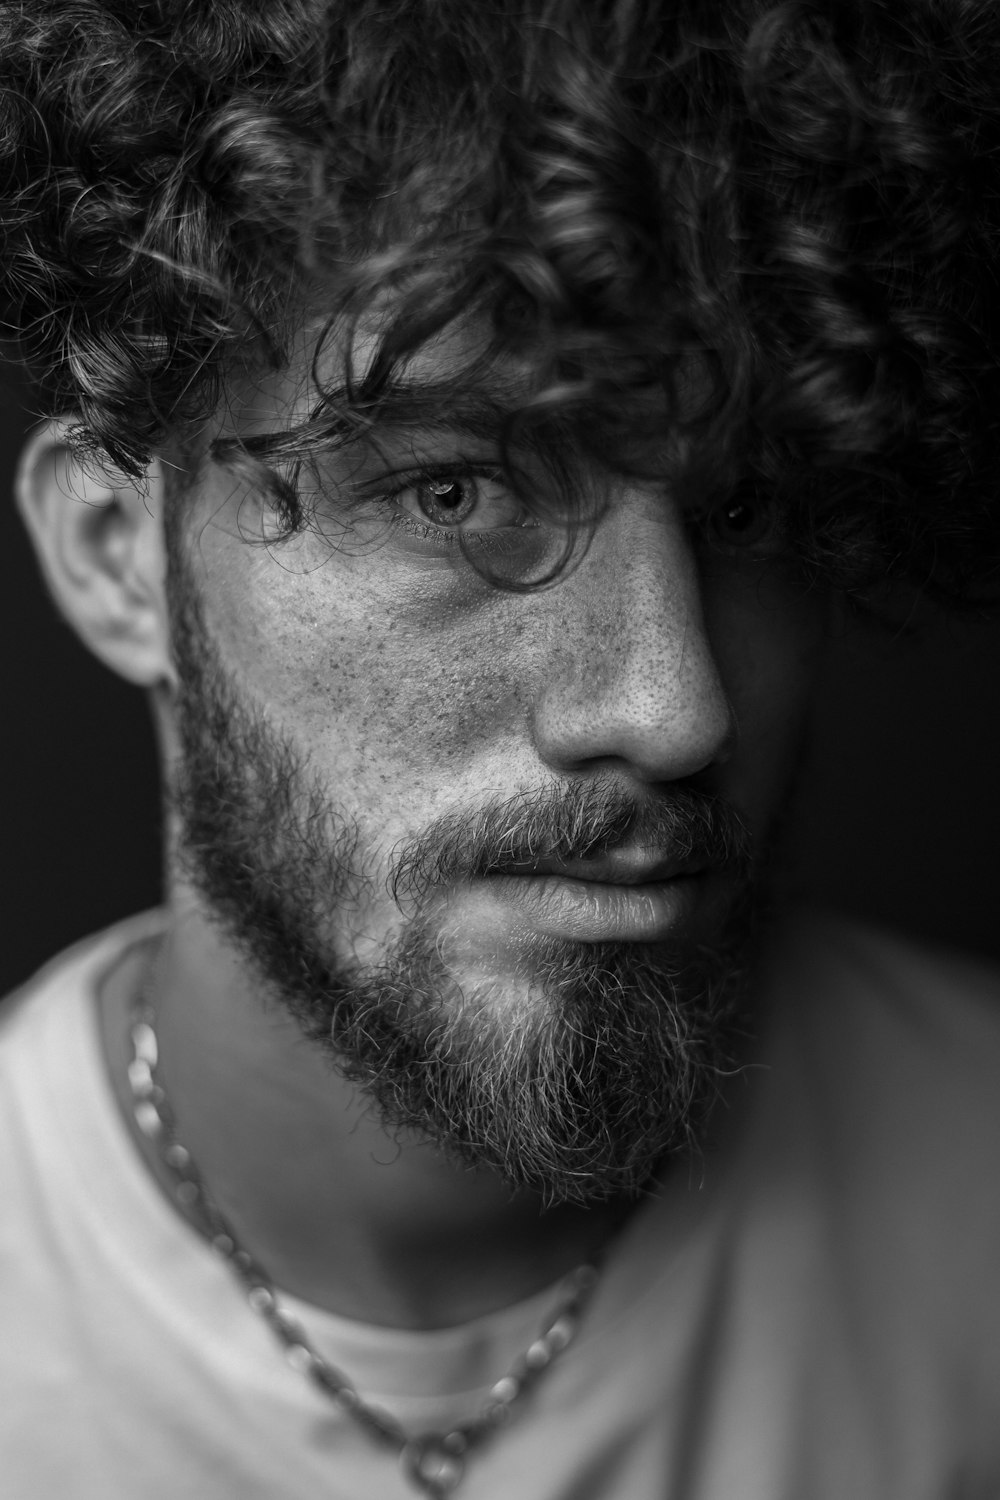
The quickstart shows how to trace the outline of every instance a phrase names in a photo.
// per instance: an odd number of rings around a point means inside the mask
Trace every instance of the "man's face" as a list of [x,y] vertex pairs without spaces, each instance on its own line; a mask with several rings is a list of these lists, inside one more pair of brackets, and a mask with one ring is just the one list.
[[[182,685],[175,789],[180,865],[256,971],[377,1102],[384,1116],[553,1199],[585,1199],[638,1190],[667,1152],[688,1141],[727,1054],[727,1029],[743,1000],[749,921],[759,870],[794,767],[819,627],[819,608],[789,576],[765,518],[734,514],[711,521],[712,546],[700,540],[665,487],[607,477],[606,506],[587,547],[551,585],[517,592],[498,587],[484,573],[537,574],[560,549],[566,533],[529,515],[497,473],[494,443],[456,431],[381,428],[377,442],[322,456],[312,483],[312,524],[292,540],[269,546],[266,502],[222,467],[207,464],[191,497],[171,573],[175,648]],[[296,397],[292,376],[258,393],[237,417],[244,431],[273,423]]]

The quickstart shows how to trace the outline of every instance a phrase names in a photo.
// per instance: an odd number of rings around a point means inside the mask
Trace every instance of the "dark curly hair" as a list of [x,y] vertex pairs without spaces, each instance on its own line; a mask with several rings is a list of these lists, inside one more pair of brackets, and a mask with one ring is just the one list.
[[[609,468],[656,472],[666,429],[685,438],[671,479],[704,499],[748,489],[768,501],[807,569],[859,594],[896,579],[956,604],[993,598],[1000,569],[1000,296],[997,288],[1000,6],[982,0],[407,0],[0,0],[0,136],[5,328],[36,372],[49,407],[79,412],[78,436],[135,476],[169,435],[205,422],[235,371],[285,367],[302,310],[321,305],[333,333],[380,310],[378,354],[361,378],[338,366],[336,386],[318,378],[308,421],[215,453],[253,468],[269,489],[285,532],[306,523],[298,467],[317,451],[371,428],[389,396],[399,407],[407,358],[442,330],[476,314],[485,332],[473,362],[410,396],[413,422],[444,411],[469,382],[515,358],[531,376],[502,422],[504,452],[529,441],[550,458],[548,494],[567,506],[566,463],[581,453]],[[633,418],[631,396],[662,392],[659,418]],[[680,393],[693,360],[701,373],[695,403]]]

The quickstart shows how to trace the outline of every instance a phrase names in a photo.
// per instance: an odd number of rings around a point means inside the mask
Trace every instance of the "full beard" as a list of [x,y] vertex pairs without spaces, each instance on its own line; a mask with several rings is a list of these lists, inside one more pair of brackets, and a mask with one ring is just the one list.
[[[174,648],[180,682],[178,717],[182,754],[171,787],[178,864],[268,994],[281,1000],[303,1031],[369,1099],[385,1129],[414,1131],[461,1163],[498,1172],[513,1190],[529,1189],[546,1204],[637,1196],[672,1155],[698,1147],[722,1078],[731,1074],[747,1044],[748,988],[760,908],[754,858],[742,823],[725,804],[681,786],[644,805],[618,781],[600,775],[467,810],[440,820],[395,853],[392,869],[379,880],[356,827],[340,815],[303,755],[232,682],[208,636],[197,597],[175,552],[170,565]],[[520,973],[459,982],[435,910],[434,894],[450,884],[488,875],[527,857],[578,857],[610,847],[638,831],[646,843],[701,857],[729,871],[731,898],[711,942],[599,943],[539,940],[520,959]],[[330,933],[335,920],[343,929],[380,886],[391,890],[405,919],[377,965],[345,960]]]

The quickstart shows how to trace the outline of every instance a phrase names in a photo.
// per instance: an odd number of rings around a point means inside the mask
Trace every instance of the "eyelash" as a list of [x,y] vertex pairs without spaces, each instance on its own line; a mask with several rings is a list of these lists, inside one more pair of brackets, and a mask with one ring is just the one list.
[[[437,526],[429,520],[422,521],[403,507],[391,505],[407,489],[420,484],[445,483],[473,479],[498,481],[504,477],[496,465],[470,464],[429,466],[406,472],[392,488],[380,490],[374,498],[389,509],[388,522],[418,538],[435,541],[450,547],[487,547],[496,542],[499,534],[496,530]],[[730,553],[745,552],[752,553],[774,536],[774,530],[779,524],[774,508],[758,491],[747,494],[737,493],[724,502],[687,514],[688,524],[704,545]],[[730,507],[746,503],[761,516],[762,536],[741,541],[721,535],[720,519]]]
[[467,464],[458,466],[432,466],[407,472],[392,489],[380,489],[375,499],[389,507],[389,525],[398,526],[418,538],[439,540],[449,546],[487,546],[495,533],[485,530],[438,527],[429,521],[422,521],[400,506],[392,507],[391,503],[407,490],[418,484],[445,483],[471,479],[500,480],[503,472],[494,465]]

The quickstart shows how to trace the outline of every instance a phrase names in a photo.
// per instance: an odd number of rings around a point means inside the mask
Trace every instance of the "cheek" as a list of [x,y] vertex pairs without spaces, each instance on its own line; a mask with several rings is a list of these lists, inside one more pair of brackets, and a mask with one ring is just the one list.
[[706,610],[716,658],[739,723],[739,744],[727,773],[734,798],[755,821],[768,818],[785,795],[799,758],[826,634],[827,600],[773,573],[707,591]]
[[505,644],[512,632],[505,617],[517,604],[508,596],[457,600],[432,583],[410,595],[403,604],[378,587],[375,571],[343,566],[340,558],[313,569],[281,567],[267,552],[256,552],[227,574],[228,584],[212,588],[210,625],[227,666],[283,733],[308,752],[314,768],[331,787],[336,800],[363,813],[367,804],[397,827],[407,821],[404,804],[423,819],[454,798],[459,777],[467,781],[476,755],[519,719],[518,686]]

